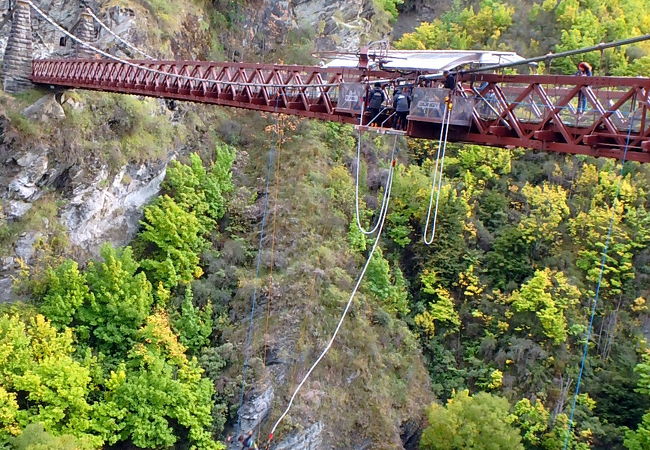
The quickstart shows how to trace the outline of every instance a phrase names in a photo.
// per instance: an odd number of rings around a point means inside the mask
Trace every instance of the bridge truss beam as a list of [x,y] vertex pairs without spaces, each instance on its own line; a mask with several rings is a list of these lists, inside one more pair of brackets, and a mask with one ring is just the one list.
[[[607,157],[645,162],[650,162],[650,121],[648,116],[650,79],[646,78],[473,74],[459,75],[459,88],[453,98],[471,103],[465,123],[451,126],[448,140],[499,147],[521,147],[536,150]],[[343,105],[345,85],[396,80],[417,84],[419,73],[404,74],[393,72],[344,68],[216,62],[172,61],[131,61],[127,64],[105,59],[34,60],[31,80],[36,83],[63,87],[114,92],[204,103],[269,112],[277,112],[324,120],[358,124],[363,90],[356,89],[356,106]],[[414,101],[409,118],[407,136],[437,140],[440,130],[440,119],[435,114],[417,113],[419,102]]]

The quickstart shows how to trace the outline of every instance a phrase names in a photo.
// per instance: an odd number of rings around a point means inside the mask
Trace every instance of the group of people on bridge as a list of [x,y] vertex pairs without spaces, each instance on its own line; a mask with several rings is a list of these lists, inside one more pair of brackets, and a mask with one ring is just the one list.
[[[445,102],[450,109],[453,96],[461,93],[457,89],[457,75],[445,70],[440,78],[424,79],[415,84],[394,85],[387,83],[376,82],[373,88],[366,93],[365,100],[365,112],[362,123],[372,127],[382,127],[386,124],[396,130],[407,130],[409,117],[413,100],[413,88],[417,87],[438,88],[447,89],[448,93],[442,95],[444,102],[437,100],[441,104],[433,107],[437,109],[437,117],[442,118],[442,110]],[[488,92],[485,96],[480,94],[489,84],[484,81],[476,90],[466,91],[466,97],[475,99],[479,114],[483,116],[488,116],[491,110],[498,115],[495,104],[497,103],[494,93]],[[581,89],[577,97],[577,107],[575,111],[579,117],[587,111],[587,98]],[[583,61],[578,64],[575,76],[593,76],[592,68],[589,63]],[[392,88],[392,101],[389,102],[389,93]],[[430,104],[425,101],[426,107],[432,108]]]
[[[392,119],[392,128],[399,130],[406,130],[408,123],[408,115],[411,108],[413,85],[398,85],[394,87],[392,101],[392,105],[385,105],[388,99],[387,90],[390,86],[378,82],[374,84],[374,88],[367,93],[366,98],[366,104],[367,120],[366,125],[371,126],[381,126],[390,119]],[[448,71],[444,71],[441,79],[431,81],[423,82],[427,88],[439,83],[443,88],[449,89],[450,95],[454,92],[456,85],[456,77]],[[387,119],[380,122],[380,116],[385,112],[392,109],[393,113],[387,114]]]

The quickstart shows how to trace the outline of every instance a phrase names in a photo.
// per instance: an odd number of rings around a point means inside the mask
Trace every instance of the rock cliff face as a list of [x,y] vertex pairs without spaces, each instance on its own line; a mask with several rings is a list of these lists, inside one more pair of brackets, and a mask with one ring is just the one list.
[[[143,206],[157,194],[168,164],[176,153],[176,149],[168,148],[168,156],[160,160],[151,160],[144,163],[131,162],[116,171],[104,160],[90,154],[77,157],[67,154],[60,141],[43,139],[39,142],[23,142],[5,117],[0,130],[0,201],[7,227],[19,227],[24,223],[37,228],[38,232],[27,229],[19,234],[14,242],[6,242],[0,272],[0,301],[13,299],[10,280],[19,267],[19,261],[31,265],[35,253],[34,246],[42,240],[46,241],[55,234],[63,232],[70,245],[70,253],[83,258],[97,253],[101,244],[108,241],[116,245],[125,245],[135,234]],[[47,94],[21,112],[37,127],[61,123],[66,116],[61,103],[62,95]],[[34,211],[51,202],[56,211],[46,217]],[[84,104],[75,104],[75,108],[85,108]]]
[[[83,258],[97,253],[101,244],[105,242],[122,245],[129,241],[137,229],[143,206],[157,194],[168,163],[177,153],[177,148],[166,149],[167,156],[161,159],[144,163],[131,162],[117,170],[110,168],[108,163],[100,158],[82,154],[70,155],[65,143],[46,140],[22,142],[9,125],[6,116],[0,132],[0,201],[6,227],[16,226],[43,197],[55,193],[57,207],[56,220],[63,229],[74,253]],[[15,298],[11,288],[11,281],[21,262],[30,265],[34,256],[34,246],[52,235],[54,224],[38,224],[42,231],[21,233],[13,242],[6,242],[0,267],[0,302]],[[34,103],[18,112],[36,127],[55,126],[65,120],[64,103],[78,110],[90,106],[74,102],[62,93],[44,95]],[[69,57],[74,55],[75,47],[69,40],[61,40],[62,36],[32,11],[34,57]],[[71,1],[56,0],[34,2],[64,27],[76,34],[81,11],[88,6],[98,12],[101,2]],[[136,43],[143,41],[142,27],[138,27],[134,10],[128,8],[112,7],[100,14],[107,25],[115,32]],[[11,26],[13,1],[2,1],[0,5],[0,52],[4,51]],[[127,56],[109,33],[97,27],[95,45],[122,56]],[[0,109],[0,118],[6,112]],[[160,120],[171,120],[168,116]]]
[[374,0],[263,0],[244,4],[245,14],[239,19],[235,19],[237,30],[236,34],[226,33],[222,36],[227,47],[236,55],[235,59],[246,59],[280,51],[291,44],[291,33],[297,30],[307,34],[313,45],[313,50],[320,51],[332,50],[355,51],[361,46],[371,41],[387,37],[390,31],[388,14],[380,8]]

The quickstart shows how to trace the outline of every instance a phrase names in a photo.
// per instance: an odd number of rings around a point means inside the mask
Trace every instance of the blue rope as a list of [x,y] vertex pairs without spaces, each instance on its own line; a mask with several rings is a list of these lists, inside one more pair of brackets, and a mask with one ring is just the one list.
[[[631,119],[621,164],[620,177],[612,204],[612,213],[609,225],[605,246],[602,253],[601,258],[600,270],[597,282],[595,294],[592,303],[589,323],[585,339],[579,372],[573,397],[570,413],[569,421],[563,447],[564,450],[568,448],[570,437],[572,433],[576,404],[580,389],[588,354],[589,343],[593,329],[593,324],[597,308],[605,267],[606,260],[612,238],[615,215],[615,210],[618,203],[621,186],[624,175],[624,167],[628,151],[630,144],[633,120]],[[629,116],[633,116],[632,110]]]
[[[241,429],[241,409],[243,405],[246,386],[246,382],[250,356],[250,351],[254,334],[254,318],[257,305],[257,296],[258,288],[256,283],[252,295],[248,329],[246,338],[244,351],[245,353],[242,371],[242,379],[240,397],[240,403],[238,415],[237,429],[238,433]],[[273,176],[274,168],[275,148],[271,147],[269,151],[266,180],[264,210],[262,220],[260,226],[260,233],[256,263],[256,281],[260,276],[263,248],[263,244],[266,232],[266,228],[269,210],[269,193],[270,181]]]

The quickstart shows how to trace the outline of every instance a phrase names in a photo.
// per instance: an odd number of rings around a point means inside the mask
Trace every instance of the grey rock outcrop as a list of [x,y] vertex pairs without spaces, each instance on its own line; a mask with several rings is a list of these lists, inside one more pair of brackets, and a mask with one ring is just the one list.
[[[74,168],[70,175],[72,179],[72,193],[67,204],[61,212],[61,222],[68,229],[71,243],[88,253],[97,254],[99,242],[107,241],[117,245],[124,245],[135,235],[143,206],[157,194],[164,178],[169,160],[141,164],[130,164],[124,167],[116,175],[111,175],[107,166],[102,164],[94,169],[94,175],[87,180],[88,172]],[[76,183],[77,178],[82,180]],[[99,186],[105,186],[102,190]]]
[[15,255],[19,258],[26,263],[31,262],[33,255],[34,257],[35,251],[34,246],[39,239],[43,237],[42,233],[33,231],[29,231],[22,234],[15,244],[14,249]]
[[242,407],[239,412],[241,427],[241,431],[245,433],[256,428],[269,413],[274,397],[274,389],[272,385],[261,387],[248,395]]
[[[41,188],[46,179],[51,177],[52,171],[46,146],[38,145],[30,151],[9,156],[9,148],[7,148],[7,158],[3,160],[4,165],[0,174],[0,188],[4,188],[7,192],[0,194],[0,196],[10,200],[19,200],[25,202],[32,202],[40,198],[42,193]],[[0,156],[2,156],[2,151],[0,148]]]
[[32,207],[33,205],[30,203],[17,200],[8,200],[4,208],[6,217],[9,220],[14,220],[22,218]]
[[306,30],[313,37],[315,50],[335,50],[356,51],[361,45],[373,40],[384,38],[389,34],[388,17],[373,0],[264,0],[261,5],[255,3],[255,9],[250,9],[241,26],[243,36],[239,38],[244,59],[248,58],[251,47],[263,53],[288,45],[287,38],[295,30]]
[[54,94],[44,96],[33,104],[24,109],[22,113],[24,116],[33,120],[43,121],[48,120],[60,120],[65,118],[65,112],[62,106],[58,102]]
[[317,450],[321,448],[322,440],[322,433],[324,426],[322,422],[317,422],[301,431],[290,435],[278,444],[272,448],[275,450]]
[[321,0],[295,0],[293,7],[293,13],[299,26],[312,29],[316,27],[321,31],[317,37],[317,49],[322,50],[332,50],[336,49],[348,51],[355,51],[366,41],[372,39],[371,34],[373,27],[372,19],[375,14],[372,3],[365,0],[337,0],[333,1]]

